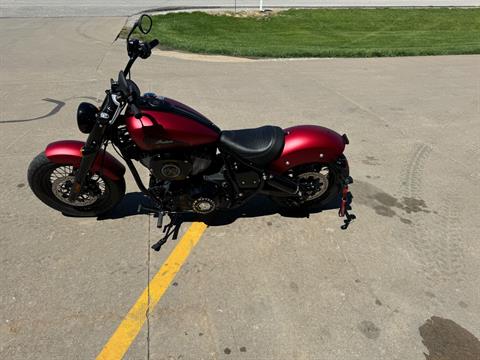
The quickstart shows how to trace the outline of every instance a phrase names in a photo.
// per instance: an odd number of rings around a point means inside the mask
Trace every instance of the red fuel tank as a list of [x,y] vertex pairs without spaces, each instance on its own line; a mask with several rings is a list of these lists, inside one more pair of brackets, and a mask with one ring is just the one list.
[[139,104],[143,116],[139,120],[127,112],[125,121],[127,128],[133,140],[140,149],[147,151],[167,149],[178,149],[185,147],[204,145],[214,143],[218,141],[220,134],[220,129],[204,116],[191,108],[175,100],[162,97],[150,96],[141,98]]

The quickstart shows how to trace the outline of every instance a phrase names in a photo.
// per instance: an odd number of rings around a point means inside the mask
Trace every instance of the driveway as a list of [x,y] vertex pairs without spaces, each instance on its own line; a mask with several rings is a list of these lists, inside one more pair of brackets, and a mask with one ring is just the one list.
[[[345,232],[335,211],[326,211],[303,218],[281,217],[270,203],[262,199],[236,213],[221,217],[204,231],[177,274],[139,328],[139,335],[128,341],[125,359],[424,359],[429,352],[429,359],[479,359],[480,333],[480,256],[478,207],[480,108],[480,56],[455,56],[360,59],[330,59],[279,61],[197,61],[156,53],[150,59],[137,63],[132,74],[143,91],[155,91],[191,105],[226,130],[272,123],[284,127],[306,123],[326,126],[348,135],[351,142],[346,151],[355,183],[352,187],[355,221]],[[147,286],[183,240],[169,242],[158,254],[148,247],[161,237],[152,217],[136,214],[137,191],[130,176],[127,180],[128,197],[107,220],[69,218],[51,210],[35,198],[26,184],[26,170],[31,159],[54,139],[85,139],[76,129],[75,112],[79,101],[96,101],[127,59],[123,44],[112,43],[125,18],[71,18],[1,19],[0,114],[1,143],[0,210],[0,359],[93,359],[101,352]],[[192,227],[183,223],[180,237]]]

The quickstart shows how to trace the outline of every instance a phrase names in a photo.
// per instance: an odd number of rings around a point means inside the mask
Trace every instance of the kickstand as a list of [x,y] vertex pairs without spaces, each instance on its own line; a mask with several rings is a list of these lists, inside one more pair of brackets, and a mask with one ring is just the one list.
[[[167,241],[172,236],[172,240],[176,240],[178,237],[179,230],[181,225],[181,223],[174,214],[169,215],[170,219],[170,223],[169,224],[164,226],[163,230],[164,236],[158,242],[151,246],[152,250],[159,251],[161,248]],[[159,217],[161,216],[159,213]],[[159,223],[161,224],[160,220]]]

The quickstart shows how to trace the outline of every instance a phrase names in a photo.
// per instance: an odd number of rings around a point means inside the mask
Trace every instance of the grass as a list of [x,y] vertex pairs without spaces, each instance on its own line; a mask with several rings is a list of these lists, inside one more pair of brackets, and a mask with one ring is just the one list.
[[171,13],[153,17],[154,25],[148,38],[158,38],[162,48],[198,53],[251,57],[360,57],[458,54],[480,54],[480,9],[444,9],[335,9],[291,10],[272,13],[260,16],[235,16],[231,14],[209,14],[201,12],[185,13]]

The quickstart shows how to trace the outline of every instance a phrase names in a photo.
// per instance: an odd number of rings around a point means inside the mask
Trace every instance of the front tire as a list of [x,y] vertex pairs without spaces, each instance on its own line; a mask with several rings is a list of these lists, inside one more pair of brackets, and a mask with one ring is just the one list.
[[73,203],[68,200],[69,187],[73,180],[75,168],[68,164],[59,164],[51,162],[46,156],[43,151],[33,159],[28,168],[28,182],[30,187],[36,196],[43,202],[50,207],[61,212],[65,215],[77,217],[96,217],[111,210],[123,197],[125,193],[125,182],[123,178],[116,181],[108,178],[101,174],[92,174],[87,180],[77,200]]

